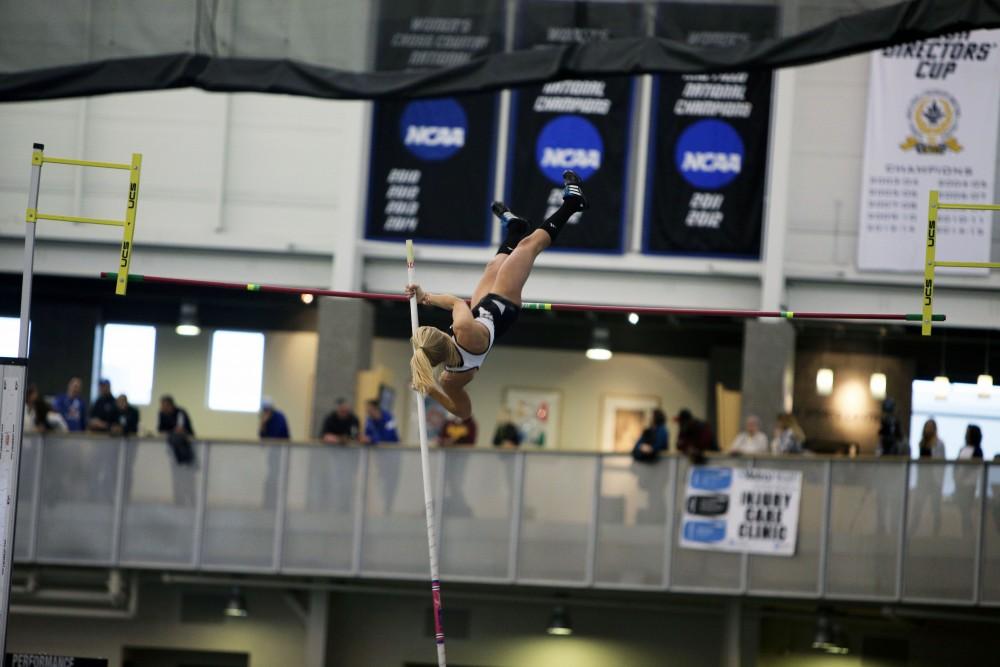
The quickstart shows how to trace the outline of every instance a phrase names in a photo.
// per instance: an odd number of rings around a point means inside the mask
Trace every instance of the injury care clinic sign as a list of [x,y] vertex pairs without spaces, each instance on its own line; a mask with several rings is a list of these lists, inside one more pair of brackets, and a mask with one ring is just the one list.
[[742,469],[715,467],[695,467],[689,470],[680,529],[680,546],[684,548],[740,552],[767,555],[790,556],[795,555],[802,477],[801,471],[762,469]]

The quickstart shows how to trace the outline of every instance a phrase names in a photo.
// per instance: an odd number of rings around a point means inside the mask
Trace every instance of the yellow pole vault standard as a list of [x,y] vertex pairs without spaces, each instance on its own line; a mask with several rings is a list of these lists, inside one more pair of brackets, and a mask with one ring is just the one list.
[[939,194],[937,190],[932,190],[929,195],[928,221],[925,256],[925,265],[923,289],[922,324],[922,335],[927,336],[931,335],[932,326],[934,279],[936,244],[936,227],[938,215],[938,206]]
[[936,261],[936,229],[939,210],[994,211],[1000,212],[1000,204],[944,203],[939,201],[939,191],[933,189],[929,194],[928,223],[923,291],[922,324],[922,335],[927,336],[931,335],[933,317],[934,273],[936,267],[1000,269],[1000,262]]
[[116,295],[126,295],[132,252],[133,238],[138,202],[142,155],[137,153],[133,153],[130,168],[129,188],[125,220],[116,286]]
[[115,220],[51,214],[37,212],[37,197],[32,205],[26,210],[26,223],[33,224],[40,220],[80,223],[122,227],[123,231],[115,293],[120,296],[126,294],[133,247],[133,240],[138,202],[142,155],[134,152],[130,163],[116,163],[44,156],[44,146],[36,143],[33,149],[31,163],[33,168],[39,168],[45,163],[129,171],[129,188],[127,196],[125,216],[125,220]]

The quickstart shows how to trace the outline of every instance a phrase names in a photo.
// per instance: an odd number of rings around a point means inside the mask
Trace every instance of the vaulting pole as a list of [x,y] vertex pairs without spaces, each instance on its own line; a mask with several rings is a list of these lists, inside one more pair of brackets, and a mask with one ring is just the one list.
[[[571,311],[653,315],[714,316],[740,318],[767,318],[833,320],[868,320],[921,322],[922,314],[829,312],[803,311],[767,311],[743,309],[714,309],[638,306],[596,305],[592,304],[524,302],[521,307],[525,310]],[[174,278],[134,274],[129,274],[129,281],[206,288],[233,289],[245,291],[294,294],[307,294],[322,296],[403,302],[409,299],[402,294],[343,291],[259,284]],[[938,322],[946,319],[944,314],[933,314],[933,321]],[[118,277],[113,273],[101,273],[102,278],[110,279]]]
[[[423,395],[414,388],[414,395],[417,407],[422,477],[429,556],[430,572],[435,630],[435,637],[439,667],[446,667],[445,642],[442,621],[442,609],[435,524],[435,516],[430,469],[425,401]],[[414,250],[412,240],[406,240],[408,284],[415,284]],[[418,325],[418,306],[416,296],[409,297],[409,303],[412,335],[416,336]]]

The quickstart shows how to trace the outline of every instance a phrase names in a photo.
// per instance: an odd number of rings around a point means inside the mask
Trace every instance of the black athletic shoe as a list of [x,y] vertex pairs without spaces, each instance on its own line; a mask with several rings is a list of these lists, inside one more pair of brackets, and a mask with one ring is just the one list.
[[586,210],[589,206],[588,201],[584,195],[581,187],[582,181],[576,173],[570,170],[565,170],[563,174],[564,185],[563,200],[566,201],[576,200],[580,210]]
[[515,214],[501,201],[494,201],[491,206],[492,213],[501,220],[503,229],[506,231],[511,230],[522,235],[527,231],[530,226],[527,220]]

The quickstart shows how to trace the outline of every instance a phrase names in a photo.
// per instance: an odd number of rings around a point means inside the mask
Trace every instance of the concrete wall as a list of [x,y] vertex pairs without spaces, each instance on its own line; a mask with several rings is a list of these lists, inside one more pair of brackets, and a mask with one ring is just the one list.
[[[598,450],[602,415],[602,398],[608,396],[653,396],[659,398],[661,407],[671,416],[685,406],[699,416],[705,415],[707,393],[708,361],[701,360],[617,354],[607,362],[589,361],[582,353],[528,348],[513,348],[500,346],[491,353],[483,369],[468,388],[479,428],[479,446],[491,446],[493,433],[506,388],[556,389],[562,393],[561,439],[556,448],[575,450]],[[392,370],[398,382],[396,413],[402,424],[401,433],[408,433],[412,397],[402,383],[409,378],[409,359],[412,351],[409,342],[378,338],[373,346],[373,364],[381,364]],[[671,441],[676,440],[676,428],[671,428]]]
[[[121,667],[122,649],[126,647],[152,647],[248,653],[251,667],[304,665],[305,630],[279,591],[244,589],[249,615],[246,619],[224,618],[221,613],[199,622],[183,622],[181,615],[181,588],[161,585],[155,581],[141,585],[137,616],[131,620],[23,615],[12,615],[8,629],[8,651],[108,658],[109,667]],[[186,588],[189,593],[226,595],[224,589]]]
[[[359,208],[363,171],[358,167],[363,139],[359,130],[367,104],[252,94],[222,95],[190,89],[56,101],[0,104],[0,142],[6,149],[0,155],[0,271],[18,271],[32,141],[45,143],[47,155],[127,162],[132,152],[143,153],[143,168],[132,271],[139,273],[327,286],[337,228],[352,228]],[[47,164],[43,169],[40,210],[59,214],[123,218],[127,180],[124,173]],[[43,273],[94,276],[115,266],[117,229],[49,222],[40,224],[36,270]]]
[[[154,364],[153,402],[148,406],[140,406],[140,433],[156,430],[160,395],[167,393],[173,395],[177,404],[189,411],[197,435],[202,438],[257,439],[259,421],[257,413],[224,412],[209,410],[207,402],[211,330],[205,328],[198,337],[177,336],[172,327],[157,327],[156,355]],[[318,338],[313,332],[266,332],[263,384],[263,394],[271,397],[279,409],[286,414],[293,439],[308,439],[311,418],[316,354]]]

